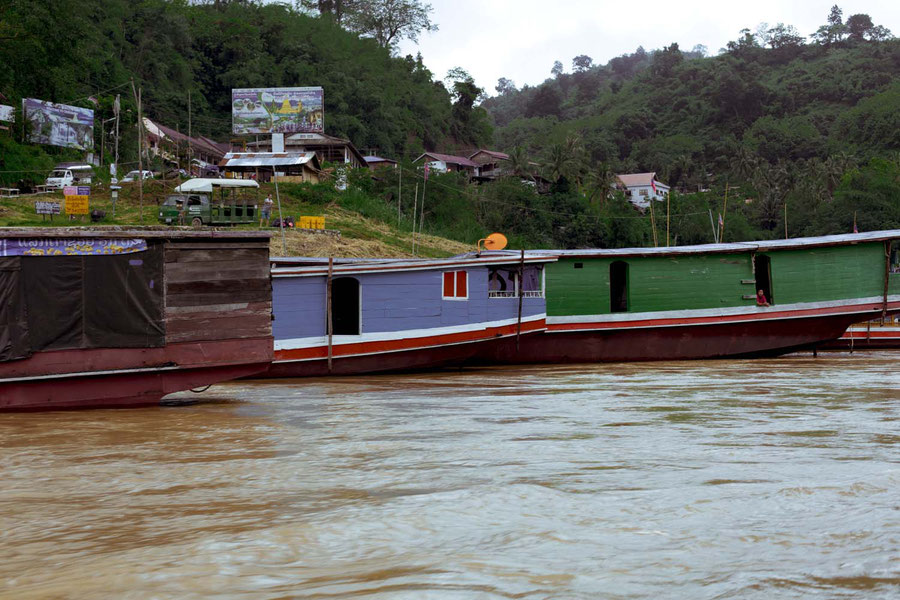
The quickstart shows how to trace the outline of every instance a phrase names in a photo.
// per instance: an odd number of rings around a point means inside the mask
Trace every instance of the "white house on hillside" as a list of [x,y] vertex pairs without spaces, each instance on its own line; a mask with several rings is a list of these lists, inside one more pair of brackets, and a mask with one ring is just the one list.
[[669,186],[655,179],[656,172],[650,172],[648,173],[624,174],[616,175],[617,183],[617,187],[625,190],[625,195],[633,204],[642,209],[648,208],[651,200],[661,201],[666,199],[670,190]]

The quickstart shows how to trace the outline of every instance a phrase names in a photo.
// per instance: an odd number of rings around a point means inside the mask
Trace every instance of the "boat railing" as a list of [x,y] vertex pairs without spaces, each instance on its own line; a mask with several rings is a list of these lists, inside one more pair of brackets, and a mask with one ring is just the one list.
[[[517,291],[513,290],[509,291],[491,290],[487,293],[489,298],[513,298],[517,297]],[[544,295],[542,291],[538,290],[527,290],[522,293],[523,298],[543,298]]]

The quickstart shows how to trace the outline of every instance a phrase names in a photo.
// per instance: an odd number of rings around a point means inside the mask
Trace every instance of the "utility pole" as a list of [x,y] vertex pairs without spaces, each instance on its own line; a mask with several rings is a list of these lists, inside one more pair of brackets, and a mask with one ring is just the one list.
[[191,116],[191,91],[189,87],[188,92],[188,160],[189,162],[188,167],[189,167],[188,171],[190,172],[192,168],[192,142],[191,135],[192,137]]
[[116,125],[116,138],[115,142],[114,165],[114,175],[118,180],[118,172],[117,167],[119,156],[118,150],[119,138],[119,133],[120,111],[121,106],[120,99],[120,94],[117,94],[114,106]]
[[143,176],[144,178],[142,151],[143,153],[142,132],[143,128],[141,106],[141,90],[136,90],[133,78],[131,82],[137,106],[138,126],[138,147],[139,183],[140,222],[143,224]]

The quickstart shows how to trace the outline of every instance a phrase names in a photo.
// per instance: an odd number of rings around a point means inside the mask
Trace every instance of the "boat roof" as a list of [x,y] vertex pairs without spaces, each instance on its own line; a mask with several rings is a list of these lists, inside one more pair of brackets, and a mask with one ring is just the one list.
[[[474,256],[464,255],[441,259],[334,259],[332,266],[333,273],[342,275],[407,271],[436,270],[437,271],[473,267],[507,265],[518,265],[522,260],[521,252],[514,255]],[[297,258],[287,258],[271,259],[273,277],[299,277],[328,275],[328,259],[295,257]],[[540,264],[556,261],[556,256],[541,253],[526,253],[524,259],[525,264]]]
[[[769,240],[667,247],[645,248],[597,249],[543,250],[526,251],[526,256],[535,255],[548,255],[560,258],[619,257],[632,256],[667,256],[767,251],[849,245],[868,242],[875,242],[891,240],[900,240],[900,229],[879,231],[777,240]],[[495,256],[499,254],[513,254],[518,255],[518,251],[482,251],[481,256]]]
[[57,227],[47,228],[25,227],[0,227],[0,239],[74,239],[79,238],[88,239],[116,239],[129,238],[185,240],[235,239],[260,239],[267,240],[272,236],[271,232],[258,230],[250,231],[243,231],[226,228],[209,228],[201,230],[184,227],[122,227],[110,226],[108,227]]
[[259,183],[253,180],[218,178],[195,178],[187,181],[176,187],[174,191],[179,193],[194,192],[204,192],[211,193],[214,187],[225,188],[259,188]]

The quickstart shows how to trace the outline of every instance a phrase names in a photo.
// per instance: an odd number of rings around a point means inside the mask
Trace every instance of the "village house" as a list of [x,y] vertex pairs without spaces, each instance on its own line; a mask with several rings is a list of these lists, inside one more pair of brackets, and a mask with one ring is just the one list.
[[398,162],[394,160],[381,157],[377,156],[373,156],[365,156],[364,158],[369,167],[373,169],[384,167],[397,168]]
[[646,173],[626,174],[616,175],[616,187],[624,191],[625,195],[631,203],[641,209],[647,208],[651,201],[661,201],[667,198],[670,190],[669,186],[657,180],[655,171]]
[[421,155],[412,162],[419,163],[420,161],[428,166],[430,170],[441,173],[452,172],[459,172],[464,173],[470,178],[476,175],[480,165],[465,157],[457,156],[432,152],[426,152]]
[[163,160],[175,166],[180,166],[181,158],[190,155],[190,169],[186,160],[183,167],[192,174],[200,176],[218,176],[218,164],[228,151],[228,145],[216,142],[203,136],[189,136],[169,127],[155,122],[145,117],[143,123],[146,136],[147,147],[151,155],[158,156]]
[[262,182],[269,182],[272,178],[273,174],[277,173],[279,182],[290,183],[320,183],[321,166],[315,152],[310,151],[302,153],[291,152],[287,153],[255,152],[250,153],[228,152],[219,164],[226,176],[240,178],[252,178]]
[[503,166],[509,159],[509,155],[499,152],[481,149],[469,156],[469,159],[478,165],[476,173],[476,177],[485,180],[494,180],[503,175]]
[[[354,168],[368,168],[368,164],[363,156],[350,140],[319,133],[297,133],[284,136],[284,150],[289,153],[298,154],[309,152],[315,152],[321,165],[327,162],[346,164]],[[263,152],[272,152],[272,136],[260,136],[259,140],[247,143],[247,147],[250,151]]]

